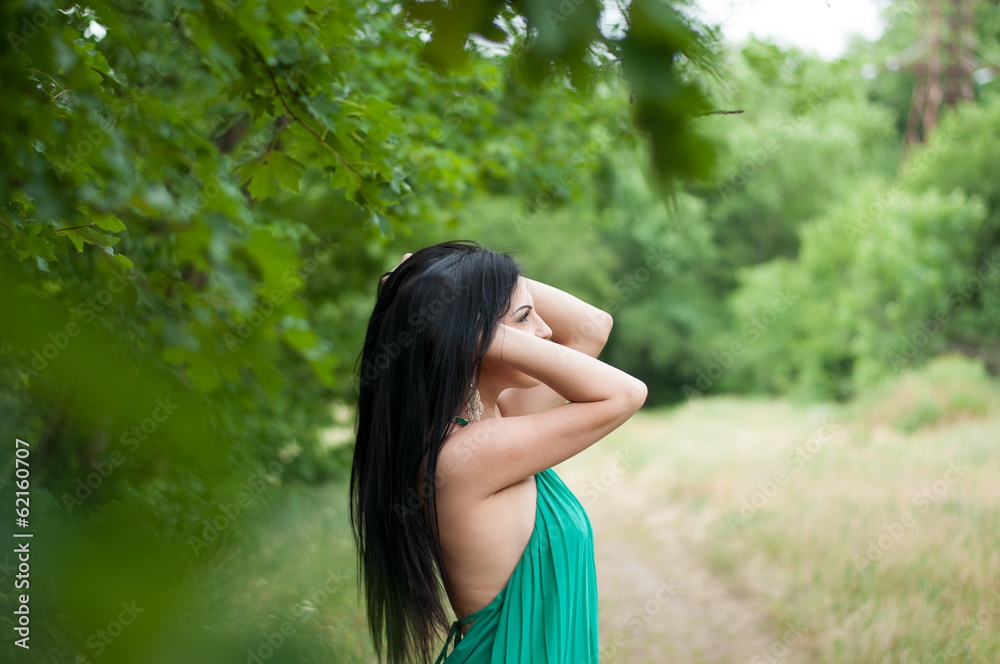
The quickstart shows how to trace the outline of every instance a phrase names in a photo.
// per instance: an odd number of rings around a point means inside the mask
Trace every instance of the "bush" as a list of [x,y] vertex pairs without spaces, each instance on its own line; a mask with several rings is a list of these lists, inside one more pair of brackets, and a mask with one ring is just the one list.
[[[730,300],[738,328],[758,330],[741,364],[727,378],[728,388],[799,392],[809,397],[848,398],[858,390],[956,346],[964,346],[965,318],[979,310],[986,294],[994,290],[1000,276],[995,260],[977,262],[977,235],[987,213],[981,200],[958,191],[945,195],[933,190],[914,194],[897,185],[871,184],[852,199],[801,230],[801,253],[796,261],[776,261],[741,272],[741,285]],[[795,303],[788,313],[763,319],[770,325],[755,324],[782,291]]]
[[1000,385],[989,377],[983,362],[955,354],[946,354],[937,357],[921,367],[904,371],[897,377],[886,378],[878,384],[860,392],[856,402],[861,410],[859,414],[861,421],[871,427],[889,426],[905,433],[910,433],[937,425],[973,418],[993,417],[1000,413]]

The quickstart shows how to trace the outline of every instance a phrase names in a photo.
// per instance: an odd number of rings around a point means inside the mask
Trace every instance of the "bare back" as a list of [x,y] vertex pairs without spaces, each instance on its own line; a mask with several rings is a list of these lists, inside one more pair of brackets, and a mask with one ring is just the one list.
[[455,448],[447,444],[454,436],[449,436],[440,452],[437,473],[437,507],[444,563],[449,582],[445,588],[457,618],[461,618],[486,606],[504,589],[523,554],[534,528],[537,505],[537,489],[534,475],[512,485],[485,498],[473,491],[466,490],[471,485],[467,480],[451,481],[449,475],[457,470],[449,451]]

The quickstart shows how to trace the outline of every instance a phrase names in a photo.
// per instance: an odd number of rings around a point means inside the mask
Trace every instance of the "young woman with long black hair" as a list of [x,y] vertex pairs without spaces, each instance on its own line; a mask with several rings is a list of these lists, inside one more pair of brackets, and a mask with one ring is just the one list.
[[[597,597],[592,528],[583,508],[551,468],[590,446],[626,421],[644,402],[647,388],[641,381],[596,359],[612,327],[611,316],[560,290],[525,278],[513,258],[469,242],[448,242],[409,253],[381,282],[360,359],[357,435],[351,478],[351,523],[356,540],[369,630],[380,662],[384,656],[391,664],[429,663],[445,629],[449,633],[437,660],[457,664],[589,664],[598,662]],[[449,625],[443,594],[458,619]]]

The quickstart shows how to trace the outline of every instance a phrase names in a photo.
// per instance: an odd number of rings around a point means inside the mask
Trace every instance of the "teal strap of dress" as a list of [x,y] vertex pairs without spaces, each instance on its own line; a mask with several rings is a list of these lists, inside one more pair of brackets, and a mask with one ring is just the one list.
[[451,626],[448,637],[441,652],[436,660],[435,664],[441,664],[445,660],[448,647],[452,640],[455,639],[455,646],[457,646],[461,639],[459,628],[476,618],[480,611],[477,611],[463,618],[454,621]]

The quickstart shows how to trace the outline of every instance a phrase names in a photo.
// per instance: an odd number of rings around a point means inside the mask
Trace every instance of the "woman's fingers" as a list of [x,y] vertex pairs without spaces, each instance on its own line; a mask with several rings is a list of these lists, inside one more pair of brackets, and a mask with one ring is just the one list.
[[412,253],[405,253],[399,263],[391,270],[381,277],[380,283],[384,283],[385,279],[387,278],[389,274],[397,268],[407,259],[413,255]]

